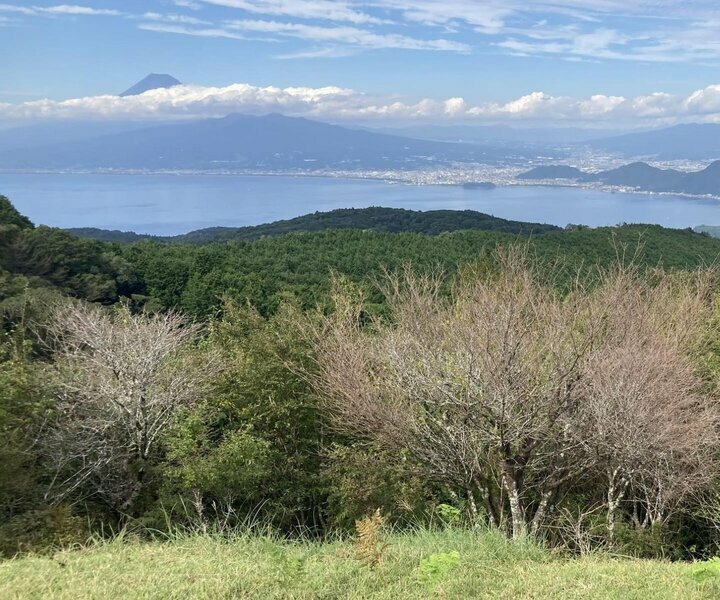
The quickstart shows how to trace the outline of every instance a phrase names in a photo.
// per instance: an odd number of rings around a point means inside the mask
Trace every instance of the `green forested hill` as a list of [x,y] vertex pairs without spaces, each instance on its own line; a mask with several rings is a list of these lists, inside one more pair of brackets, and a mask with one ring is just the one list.
[[173,307],[203,318],[217,310],[225,296],[257,306],[265,314],[272,313],[282,299],[292,295],[305,308],[324,300],[332,270],[360,282],[370,281],[385,268],[392,270],[409,263],[419,269],[440,268],[451,274],[462,265],[488,259],[495,245],[526,244],[529,252],[540,260],[561,260],[569,265],[608,265],[623,253],[629,259],[636,254],[644,265],[683,269],[716,263],[720,255],[720,241],[685,230],[666,229],[659,226],[637,225],[595,229],[581,228],[563,230],[550,226],[507,221],[471,211],[414,211],[382,208],[337,210],[240,230],[193,234],[180,239],[201,242],[229,235],[230,241],[207,243],[168,243],[150,239],[122,244],[79,238],[61,230],[44,227],[35,228],[6,201],[0,212],[4,225],[0,224],[0,301],[26,288],[49,287],[80,298],[111,304],[124,295],[158,308]]
[[462,211],[446,210],[418,211],[395,208],[371,207],[360,209],[338,209],[326,212],[317,212],[291,219],[253,226],[235,228],[231,227],[215,227],[193,231],[182,235],[166,237],[142,235],[131,232],[90,228],[69,229],[71,233],[83,237],[106,241],[129,243],[145,239],[152,239],[156,241],[186,243],[207,243],[234,240],[250,240],[301,232],[312,232],[337,229],[353,229],[386,232],[412,232],[432,235],[463,230],[483,230],[510,233],[543,233],[560,229],[554,225],[521,222],[503,219],[475,211],[467,210]]
[[203,246],[144,242],[120,248],[122,255],[134,268],[145,285],[145,294],[161,299],[163,305],[178,306],[192,314],[203,315],[217,308],[223,295],[249,301],[265,312],[272,312],[281,297],[291,291],[304,306],[310,306],[319,301],[327,290],[330,271],[337,271],[357,281],[367,281],[380,273],[383,268],[394,269],[408,263],[420,269],[438,267],[452,274],[460,265],[487,258],[495,246],[503,244],[527,244],[530,253],[542,260],[563,260],[569,265],[609,265],[623,252],[629,261],[637,252],[641,264],[674,268],[693,268],[716,263],[720,257],[720,241],[684,230],[671,230],[656,226],[633,225],[614,228],[582,229],[552,232],[541,236],[526,236],[480,231],[470,231],[434,236],[412,233],[385,233],[365,231],[330,231],[289,235],[246,242],[237,241]]
[[27,289],[52,289],[68,295],[97,302],[112,303],[136,291],[138,282],[132,271],[132,267],[116,252],[109,245],[93,240],[79,238],[59,229],[41,226],[37,228],[24,216],[17,211],[6,197],[0,195],[0,315],[3,310],[3,302]]

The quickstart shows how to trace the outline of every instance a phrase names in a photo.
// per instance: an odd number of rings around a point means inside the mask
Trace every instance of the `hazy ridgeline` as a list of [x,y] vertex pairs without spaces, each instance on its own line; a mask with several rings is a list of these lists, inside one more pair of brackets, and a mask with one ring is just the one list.
[[[142,241],[124,245],[78,238],[57,229],[35,228],[2,198],[0,208],[0,304],[4,324],[0,349],[0,538],[5,554],[69,544],[122,529],[143,534],[183,530],[228,532],[262,527],[288,537],[325,537],[352,529],[356,520],[380,508],[386,525],[400,529],[428,524],[491,528],[500,536],[537,539],[578,553],[606,547],[629,554],[682,558],[714,554],[720,541],[719,461],[720,308],[717,304],[719,241],[692,232],[642,226],[507,233],[479,229],[434,235],[332,229],[202,245]],[[502,223],[474,224],[500,230]]]

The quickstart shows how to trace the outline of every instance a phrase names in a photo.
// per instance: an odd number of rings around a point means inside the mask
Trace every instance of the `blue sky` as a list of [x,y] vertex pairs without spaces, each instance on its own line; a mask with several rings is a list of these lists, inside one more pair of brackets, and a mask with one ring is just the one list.
[[[155,118],[218,114],[228,109],[262,112],[266,107],[338,120],[384,120],[561,121],[570,124],[659,124],[687,120],[716,120],[720,114],[720,12],[717,2],[589,0],[516,1],[512,0],[344,0],[91,0],[77,4],[19,1],[0,4],[0,32],[4,54],[0,66],[0,119],[63,118],[81,116],[100,118]],[[119,93],[149,72],[170,73],[191,87],[172,96],[150,94],[143,105],[91,99]],[[59,102],[84,98],[73,105]]]

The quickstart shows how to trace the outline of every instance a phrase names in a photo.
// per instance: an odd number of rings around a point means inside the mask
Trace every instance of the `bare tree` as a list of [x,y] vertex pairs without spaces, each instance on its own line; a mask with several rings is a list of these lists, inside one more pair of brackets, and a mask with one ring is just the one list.
[[618,510],[627,496],[642,509],[644,525],[662,523],[681,500],[707,482],[712,473],[717,439],[718,409],[715,399],[701,392],[701,382],[692,359],[693,347],[700,339],[710,313],[707,273],[698,273],[695,277],[663,275],[651,285],[639,278],[633,269],[617,269],[592,295],[614,309],[607,314],[601,344],[597,344],[590,358],[580,411],[573,430],[589,455],[593,468],[606,480],[607,529],[612,540]]
[[[457,288],[453,301],[438,296],[439,277],[415,277],[410,273],[390,279],[386,291],[392,312],[392,323],[373,322],[368,335],[361,331],[355,316],[359,308],[340,298],[341,309],[329,319],[318,344],[321,386],[339,425],[371,436],[377,444],[408,447],[429,476],[464,490],[470,500],[481,499],[492,523],[505,525],[514,537],[538,530],[558,488],[584,466],[572,458],[578,449],[576,439],[568,434],[566,423],[580,400],[578,384],[594,340],[592,306],[580,292],[564,298],[539,282],[540,273],[529,265],[520,251],[497,255],[503,266],[498,276],[489,282],[472,281]],[[505,520],[506,502],[510,512],[510,521]]]
[[[613,384],[619,371],[644,374],[625,387],[626,409],[632,407],[632,391],[645,385],[648,428],[660,415],[652,402],[662,391],[663,405],[673,423],[656,442],[666,450],[682,437],[698,431],[698,422],[683,430],[674,420],[698,402],[692,391],[695,384],[683,346],[667,341],[691,322],[678,319],[684,309],[696,319],[703,299],[669,312],[670,303],[650,303],[650,295],[638,291],[639,279],[626,270],[601,275],[599,285],[587,287],[578,276],[564,295],[544,283],[549,277],[532,266],[521,251],[512,249],[496,255],[501,269],[485,281],[471,280],[457,286],[451,299],[439,295],[440,276],[418,277],[409,272],[389,279],[385,289],[391,311],[391,320],[361,325],[362,300],[341,292],[336,295],[336,308],[317,337],[318,385],[339,428],[369,438],[380,446],[409,449],[430,478],[464,491],[470,502],[483,501],[489,520],[516,537],[538,532],[561,488],[600,463],[599,445],[609,455],[621,457],[632,449],[612,445],[628,433],[627,417],[605,401],[612,395],[602,389],[602,378]],[[649,336],[634,341],[638,346],[626,345],[630,335],[622,319],[630,310],[651,311],[655,345],[647,346]],[[626,470],[612,466],[612,502],[618,501]],[[612,430],[612,436],[586,437],[598,422]],[[643,471],[647,477],[633,482],[660,482],[659,476],[650,477],[650,466]],[[668,329],[658,325],[670,316],[679,321]],[[670,371],[672,382],[661,385],[663,369]],[[647,350],[643,365],[629,361]],[[655,366],[651,374],[643,370],[648,362]],[[656,451],[652,460],[667,455]],[[687,327],[688,338],[696,330]],[[616,306],[624,301],[628,310]]]
[[172,422],[180,408],[190,406],[199,399],[214,370],[214,362],[208,354],[187,351],[198,336],[198,328],[176,313],[156,315],[134,315],[125,307],[111,311],[87,304],[74,303],[59,308],[54,312],[52,329],[58,390],[57,416],[46,437],[45,446],[56,473],[48,494],[55,501],[97,496],[119,511],[128,511],[139,497],[146,482],[148,467],[161,435]]

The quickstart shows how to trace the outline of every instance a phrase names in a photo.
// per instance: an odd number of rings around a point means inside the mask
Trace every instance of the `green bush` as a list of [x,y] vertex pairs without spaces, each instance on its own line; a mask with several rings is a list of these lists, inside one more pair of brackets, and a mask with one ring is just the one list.
[[460,558],[460,553],[457,551],[433,554],[421,560],[418,569],[418,576],[419,580],[428,585],[435,585],[440,583],[446,579],[451,571],[458,565]]
[[677,559],[682,558],[683,552],[682,546],[669,529],[660,525],[649,527],[638,527],[625,523],[617,523],[615,534],[615,540],[618,550],[623,554],[639,558],[658,558]]
[[20,514],[0,525],[0,553],[6,556],[10,556],[20,553],[44,553],[85,543],[91,535],[87,520],[75,515],[69,507],[61,506],[31,510]]
[[433,489],[415,470],[411,460],[401,452],[392,452],[362,445],[337,445],[329,453],[327,476],[330,487],[328,505],[332,525],[343,530],[351,529],[355,521],[379,507],[389,523],[412,522],[424,518],[427,511],[434,503]]

